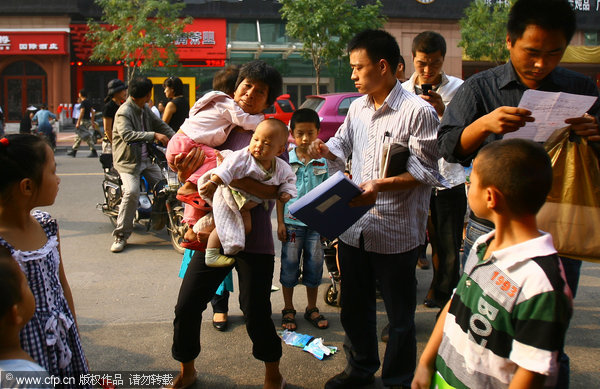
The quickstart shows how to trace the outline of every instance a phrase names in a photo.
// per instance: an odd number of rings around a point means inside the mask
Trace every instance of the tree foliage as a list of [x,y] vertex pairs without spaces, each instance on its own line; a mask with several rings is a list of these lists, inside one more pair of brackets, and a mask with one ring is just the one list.
[[508,59],[509,53],[506,47],[506,37],[507,33],[506,26],[509,12],[512,1],[504,0],[493,2],[490,0],[474,0],[465,10],[465,15],[459,22],[461,29],[461,39],[458,45],[464,49],[466,54],[473,60],[489,60],[497,64],[505,63]]
[[94,44],[91,60],[100,63],[107,62],[123,61],[127,69],[127,77],[130,81],[137,70],[144,71],[154,67],[175,65],[179,62],[174,41],[178,38],[184,36],[183,30],[186,25],[192,22],[192,17],[183,19],[179,16],[185,5],[182,1],[154,0],[94,0],[102,9],[101,22],[88,21],[89,33],[86,39]]
[[304,57],[312,61],[316,75],[316,89],[318,94],[320,81],[320,74],[324,66],[333,60],[346,55],[346,47],[351,38],[357,33],[368,28],[375,29],[383,27],[385,19],[380,13],[382,3],[378,0],[374,3],[358,7],[355,0],[278,0],[282,5],[280,12],[286,23],[286,34],[300,41],[303,45],[302,53]]

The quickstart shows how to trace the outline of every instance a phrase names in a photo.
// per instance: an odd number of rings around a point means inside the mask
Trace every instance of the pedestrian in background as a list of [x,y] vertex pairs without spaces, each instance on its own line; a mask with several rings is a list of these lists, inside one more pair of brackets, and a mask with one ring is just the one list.
[[[460,248],[467,203],[465,187],[466,176],[462,164],[446,162],[443,158],[438,158],[438,166],[440,173],[449,184],[449,188],[438,186],[432,189],[430,205],[430,222],[428,228],[428,234],[432,249],[432,260],[434,275],[423,305],[432,308],[443,308],[450,297],[459,279],[460,261]],[[412,46],[412,53],[415,72],[402,86],[406,90],[416,94],[433,106],[441,120],[445,110],[463,81],[459,78],[448,75],[443,71],[446,49],[446,41],[442,35],[433,31],[425,31],[415,36]]]
[[19,133],[25,133],[30,134],[32,129],[32,118],[34,115],[37,108],[32,105],[31,104],[24,112],[21,119],[19,129]]
[[120,105],[124,102],[127,97],[127,86],[120,79],[114,79],[108,82],[108,93],[104,101],[105,105],[103,111],[102,120],[103,118],[104,136],[102,146],[102,154],[112,154],[112,133],[115,115]]
[[78,118],[76,124],[76,138],[71,150],[66,154],[75,158],[77,151],[82,140],[87,143],[91,151],[88,157],[97,157],[97,152],[94,145],[96,138],[94,134],[94,129],[95,111],[90,100],[88,99],[88,95],[86,89],[81,89],[79,92],[80,108]]
[[56,115],[48,110],[47,104],[42,104],[40,110],[33,115],[32,122],[36,123],[38,128],[38,132],[42,134],[48,141],[54,151],[56,148],[56,135],[54,131],[52,123],[51,124],[50,119],[56,120]]
[[171,100],[166,104],[162,119],[166,123],[176,132],[180,129],[180,127],[188,116],[190,108],[189,102],[184,95],[184,89],[182,81],[177,77],[168,77],[163,84],[165,96]]

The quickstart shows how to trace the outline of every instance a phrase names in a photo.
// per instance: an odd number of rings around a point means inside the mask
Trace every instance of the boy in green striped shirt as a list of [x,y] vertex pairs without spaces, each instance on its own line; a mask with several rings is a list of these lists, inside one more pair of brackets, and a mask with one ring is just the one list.
[[451,299],[442,312],[416,369],[412,388],[429,388],[433,380],[438,387],[473,388],[531,388],[554,387],[558,368],[557,355],[562,348],[572,311],[572,297],[550,235],[537,229],[536,214],[544,203],[552,182],[552,169],[549,157],[541,145],[520,138],[493,142],[482,148],[474,162],[468,198],[470,207],[477,216],[492,221],[496,229],[476,240],[467,260],[464,273]]

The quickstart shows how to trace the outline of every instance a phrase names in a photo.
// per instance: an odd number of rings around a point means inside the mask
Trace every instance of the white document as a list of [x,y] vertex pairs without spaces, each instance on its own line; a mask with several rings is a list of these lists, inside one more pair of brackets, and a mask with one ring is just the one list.
[[547,92],[530,89],[527,89],[523,95],[518,107],[527,109],[532,112],[532,116],[535,118],[535,122],[527,122],[525,126],[514,132],[504,134],[504,139],[511,138],[524,138],[533,140],[537,142],[543,142],[547,140],[554,131],[567,126],[564,121],[569,118],[580,117],[589,110],[597,99],[595,96],[591,96],[572,94],[561,92]]

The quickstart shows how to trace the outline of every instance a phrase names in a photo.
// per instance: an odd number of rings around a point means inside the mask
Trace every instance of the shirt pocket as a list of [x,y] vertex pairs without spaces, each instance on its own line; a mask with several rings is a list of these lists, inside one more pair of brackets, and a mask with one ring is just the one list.
[[314,167],[313,170],[313,174],[316,176],[322,175],[327,173],[327,169],[322,167]]

